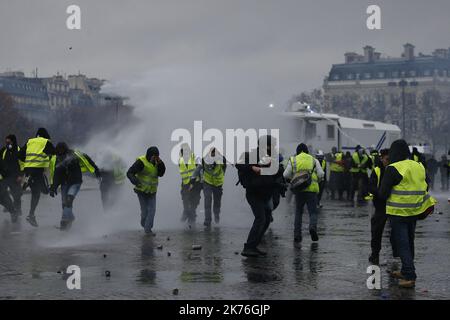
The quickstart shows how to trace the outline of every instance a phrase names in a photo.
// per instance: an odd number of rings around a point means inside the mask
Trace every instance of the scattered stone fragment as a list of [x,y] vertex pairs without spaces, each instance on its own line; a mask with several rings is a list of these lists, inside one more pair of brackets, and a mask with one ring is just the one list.
[[158,245],[157,248],[158,250],[162,250],[163,249],[163,245]]
[[192,250],[201,250],[202,248],[202,246],[200,245],[192,245]]
[[441,211],[437,213],[440,215],[442,215],[444,213]]
[[105,276],[107,277],[111,277],[111,272],[108,270],[105,271]]
[[237,251],[234,252],[235,255],[239,255],[239,252]]
[[167,237],[167,241],[170,241],[170,237]]
[[103,254],[103,258],[106,258],[108,256],[105,254]]
[[176,288],[175,289],[174,288],[172,292],[173,294],[174,295],[178,295],[179,294],[179,290],[180,289]]
[[171,256],[171,252],[167,252],[167,256],[171,257],[169,256]]

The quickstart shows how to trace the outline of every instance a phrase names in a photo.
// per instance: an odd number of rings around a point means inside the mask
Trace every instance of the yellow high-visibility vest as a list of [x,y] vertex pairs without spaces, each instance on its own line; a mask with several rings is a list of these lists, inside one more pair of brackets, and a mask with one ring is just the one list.
[[[196,168],[196,161],[195,156],[192,152],[186,165],[183,157],[180,157],[179,162],[179,170],[182,180],[182,184],[185,185],[189,184],[192,176]],[[196,179],[199,180],[199,178]]]
[[298,155],[294,157],[291,157],[291,163],[294,175],[295,174],[301,171],[307,171],[311,172],[311,176],[312,180],[311,184],[300,192],[310,192],[319,193],[319,189],[318,178],[316,173],[314,169],[315,165],[315,157],[303,152]]
[[41,137],[35,137],[37,138],[32,138],[28,140],[26,148],[26,155],[25,159],[24,168],[48,168],[50,163],[50,157],[44,153],[45,146],[49,140]]
[[419,162],[410,159],[389,164],[397,170],[402,177],[402,179],[400,183],[392,188],[391,194],[387,200],[386,212],[390,215],[403,216],[417,216],[424,212],[429,208],[438,202],[432,197],[431,197],[427,190],[427,184],[425,180],[426,175],[424,166]]
[[[368,157],[365,153],[362,158],[361,160],[359,157],[359,156],[358,152],[354,152],[352,155],[352,158],[355,164],[363,166],[368,160]],[[368,171],[367,170],[366,168],[353,167],[350,170],[350,172],[354,173],[361,172],[363,173]]]
[[330,165],[330,171],[333,172],[344,172],[344,168],[343,166],[336,163],[336,161],[342,161],[343,157],[343,153],[341,152],[339,152],[335,154],[335,159]]
[[145,155],[136,158],[144,164],[144,169],[140,173],[136,174],[136,178],[137,178],[139,182],[139,186],[136,187],[135,190],[140,192],[153,194],[157,192],[158,182],[158,174],[157,167],[152,163],[148,161]]
[[224,165],[222,164],[216,164],[213,169],[213,165],[204,164],[203,167],[204,171],[204,175],[203,176],[204,182],[208,183],[210,185],[217,187],[222,186],[224,182]]

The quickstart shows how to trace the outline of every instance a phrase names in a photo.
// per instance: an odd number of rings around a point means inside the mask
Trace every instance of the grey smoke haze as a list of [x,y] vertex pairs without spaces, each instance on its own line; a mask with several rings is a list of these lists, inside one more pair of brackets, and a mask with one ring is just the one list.
[[[173,226],[181,214],[180,181],[176,166],[170,163],[170,134],[173,129],[181,127],[192,129],[194,120],[204,120],[205,127],[228,128],[275,128],[280,127],[269,114],[268,105],[272,103],[280,109],[293,94],[320,86],[332,63],[342,62],[345,51],[361,51],[365,44],[373,45],[378,51],[391,56],[400,56],[403,43],[410,42],[416,45],[416,50],[428,53],[436,48],[450,46],[449,22],[450,0],[414,0],[379,1],[351,0],[264,1],[260,0],[184,1],[46,0],[12,1],[0,0],[0,71],[20,69],[28,74],[38,66],[41,77],[51,75],[58,71],[67,74],[81,72],[88,75],[111,80],[105,89],[129,96],[142,123],[123,131],[113,140],[109,131],[96,136],[82,149],[91,154],[108,147],[119,150],[129,164],[150,145],[157,144],[168,167],[167,174],[161,181],[158,193],[157,226]],[[225,224],[242,224],[240,219],[234,219],[243,200],[241,187],[234,187],[237,178],[235,170],[230,168],[226,177],[224,199]],[[138,202],[129,187],[119,218],[121,223],[113,223],[114,227],[132,226],[137,228]],[[70,31],[66,29],[66,7],[71,4],[79,4],[82,10],[82,31]],[[383,31],[369,31],[366,27],[366,9],[369,4],[381,5]],[[203,207],[203,198],[199,208]]]

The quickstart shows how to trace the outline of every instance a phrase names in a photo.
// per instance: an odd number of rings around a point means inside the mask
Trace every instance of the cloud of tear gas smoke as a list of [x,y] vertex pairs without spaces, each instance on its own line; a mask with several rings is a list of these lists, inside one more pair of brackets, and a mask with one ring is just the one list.
[[[161,157],[167,166],[166,175],[160,179],[157,197],[157,209],[155,221],[155,230],[164,229],[181,228],[182,203],[180,193],[181,181],[177,167],[170,159],[171,150],[176,143],[171,141],[171,132],[181,127],[192,131],[195,120],[202,120],[204,128],[216,128],[225,133],[225,129],[279,129],[283,133],[277,114],[285,109],[286,98],[291,94],[287,92],[274,92],[269,76],[263,72],[244,68],[224,66],[203,66],[197,65],[155,69],[132,78],[110,82],[104,90],[129,97],[129,103],[135,107],[135,113],[139,121],[117,132],[100,132],[91,137],[90,141],[79,149],[92,156],[99,166],[103,167],[102,154],[105,150],[110,150],[122,156],[129,167],[138,156],[145,154],[148,147],[155,145],[159,148]],[[236,168],[230,166],[227,170],[224,188],[221,225],[230,225],[241,226],[244,221],[251,221],[251,214],[241,212],[249,210],[245,201],[243,187],[234,185],[238,181]],[[137,198],[133,192],[131,184],[127,181],[127,190],[112,219],[89,225],[93,233],[100,234],[110,231],[126,229],[139,229],[139,206]],[[197,223],[202,223],[204,218],[202,193],[202,199],[197,210]],[[254,83],[254,77],[254,71],[261,75],[261,81]]]

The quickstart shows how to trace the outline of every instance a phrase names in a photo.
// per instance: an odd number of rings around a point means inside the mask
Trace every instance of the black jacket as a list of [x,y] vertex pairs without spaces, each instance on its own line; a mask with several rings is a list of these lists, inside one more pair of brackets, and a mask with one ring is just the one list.
[[6,150],[8,149],[4,146],[0,151],[0,161],[2,164],[4,172],[4,178],[14,177],[15,178],[22,175],[20,168],[19,159],[19,151],[17,150],[17,146],[12,146],[14,147],[10,150]]
[[[247,193],[251,193],[262,198],[269,199],[274,193],[274,192],[280,188],[280,184],[283,180],[283,166],[280,165],[277,173],[273,175],[258,175],[252,170],[252,166],[260,167],[262,168],[263,166],[256,164],[250,164],[250,153],[247,152],[245,155],[245,160],[243,163],[235,164],[238,171],[239,181],[245,189],[246,189]],[[254,158],[259,162],[258,148],[252,151],[257,153],[255,154],[253,153]]]
[[[138,159],[134,163],[129,169],[127,172],[127,176],[130,181],[133,185],[138,185],[139,181],[136,176],[139,173],[144,169],[144,165],[142,161]],[[158,177],[162,177],[165,173],[166,169],[165,165],[163,161],[160,161],[156,166],[158,174]]]
[[52,189],[55,190],[61,185],[73,185],[82,183],[82,174],[79,159],[74,153],[73,151],[69,151],[66,155],[62,156],[57,156],[53,181]]
[[[386,200],[380,198],[379,193],[378,178],[374,170],[373,170],[369,179],[368,191],[373,195],[373,202],[374,206],[377,211],[385,211],[386,205]],[[380,170],[380,185],[381,187],[381,182],[384,176],[385,170],[384,166],[380,165],[379,164]]]

